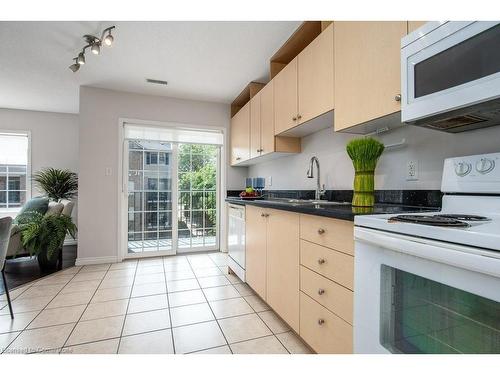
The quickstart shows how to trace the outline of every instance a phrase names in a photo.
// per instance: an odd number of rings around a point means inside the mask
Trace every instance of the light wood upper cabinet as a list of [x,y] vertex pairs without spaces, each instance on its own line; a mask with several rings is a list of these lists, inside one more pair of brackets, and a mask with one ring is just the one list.
[[272,80],[259,92],[260,96],[260,110],[261,132],[260,130],[261,138],[260,148],[261,150],[260,155],[264,155],[275,151],[274,121],[274,80]]
[[267,218],[266,220],[264,209],[252,206],[246,206],[246,262],[246,281],[265,301],[266,297],[266,267],[267,245],[266,241],[267,231]]
[[401,91],[400,68],[400,40],[407,32],[407,21],[389,22],[340,21],[335,23],[334,42],[334,78],[335,100],[334,122],[335,130],[344,130],[356,125],[400,111],[400,102],[397,98]]
[[408,33],[410,33],[414,31],[426,23],[428,22],[426,21],[408,21]]
[[250,100],[250,158],[260,156],[261,151],[261,90]]
[[250,157],[250,102],[247,102],[235,115],[231,120],[231,165],[235,165],[249,159]]
[[334,24],[332,23],[298,55],[298,123],[300,124],[308,121],[334,108]]
[[299,218],[299,214],[284,211],[274,210],[266,210],[269,214],[267,228],[267,296],[266,301],[281,317],[286,322],[296,331],[299,332]]
[[296,56],[274,79],[274,111],[275,125],[274,123],[275,134],[278,134],[297,125],[298,101],[297,62],[298,58]]

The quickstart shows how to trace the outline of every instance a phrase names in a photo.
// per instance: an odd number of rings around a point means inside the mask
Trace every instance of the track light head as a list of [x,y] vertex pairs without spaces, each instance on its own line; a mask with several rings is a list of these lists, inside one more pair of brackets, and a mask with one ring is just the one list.
[[71,65],[70,64],[69,68],[73,73],[77,72],[79,70],[80,66],[80,64],[76,63],[75,63]]
[[91,48],[91,52],[96,55],[99,55],[100,53],[100,44],[101,43],[97,42],[93,44],[92,44]]
[[111,34],[111,30],[108,35],[104,38],[104,44],[107,46],[111,46],[114,40],[113,36]]
[[80,52],[78,55],[78,57],[76,59],[77,64],[82,65],[86,64],[85,63],[85,56],[83,52]]

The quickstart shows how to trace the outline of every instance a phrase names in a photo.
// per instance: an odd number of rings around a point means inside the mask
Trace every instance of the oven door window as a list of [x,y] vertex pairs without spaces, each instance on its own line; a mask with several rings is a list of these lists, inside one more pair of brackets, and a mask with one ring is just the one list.
[[431,354],[472,353],[500,353],[500,303],[495,301],[394,268],[382,264],[381,271],[381,344],[393,353],[427,353]]

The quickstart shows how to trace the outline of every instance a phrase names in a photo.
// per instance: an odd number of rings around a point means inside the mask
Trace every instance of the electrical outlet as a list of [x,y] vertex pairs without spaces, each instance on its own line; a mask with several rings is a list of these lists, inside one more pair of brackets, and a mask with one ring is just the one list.
[[270,188],[272,185],[272,176],[269,176],[267,179],[267,183]]
[[419,171],[418,165],[418,161],[414,160],[411,160],[407,162],[406,175],[406,180],[409,181],[416,181],[419,179],[418,176],[418,169]]

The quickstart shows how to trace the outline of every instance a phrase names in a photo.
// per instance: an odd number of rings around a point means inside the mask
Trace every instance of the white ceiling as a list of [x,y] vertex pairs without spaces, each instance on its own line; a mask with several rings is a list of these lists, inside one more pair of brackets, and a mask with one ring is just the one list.
[[[76,22],[0,22],[0,108],[12,108],[47,111],[78,113],[78,86],[83,85],[155,95],[230,103],[249,81],[254,80],[268,82],[269,59],[298,26],[299,22],[110,22]],[[75,74],[67,68],[84,44],[82,37],[85,33],[97,35],[109,25],[116,25],[115,40],[112,48],[102,47],[100,56],[93,55],[87,49],[86,57],[87,63]],[[168,86],[153,85],[145,82],[145,77],[169,81]]]

